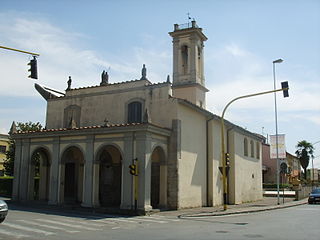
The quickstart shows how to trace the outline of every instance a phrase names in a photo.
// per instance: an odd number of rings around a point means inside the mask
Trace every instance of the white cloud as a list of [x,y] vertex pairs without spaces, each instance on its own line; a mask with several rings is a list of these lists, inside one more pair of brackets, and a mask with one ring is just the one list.
[[[140,78],[142,64],[146,63],[148,70],[148,78],[153,81],[157,82],[166,80],[166,74],[170,72],[170,56],[168,52],[158,49],[155,41],[154,48],[148,48],[136,47],[123,52],[133,52],[133,54],[127,54],[127,56],[113,56],[109,54],[103,57],[98,53],[92,50],[84,49],[79,44],[85,45],[86,36],[77,33],[67,32],[54,26],[50,23],[44,20],[31,19],[9,16],[1,13],[0,18],[2,22],[6,17],[11,19],[10,27],[4,24],[0,27],[1,34],[6,38],[6,43],[10,46],[32,52],[36,51],[41,54],[38,58],[38,72],[39,78],[36,82],[56,89],[65,90],[69,74],[73,80],[72,87],[78,87],[98,85],[100,81],[100,75],[102,71],[110,68],[110,82],[120,82]],[[30,59],[27,55],[9,53],[6,55],[0,55],[0,61],[5,64],[1,72],[3,81],[0,93],[4,95],[29,96],[37,94],[33,87],[33,80],[27,78],[28,74],[28,68],[27,64]],[[149,39],[151,36],[142,36]]]

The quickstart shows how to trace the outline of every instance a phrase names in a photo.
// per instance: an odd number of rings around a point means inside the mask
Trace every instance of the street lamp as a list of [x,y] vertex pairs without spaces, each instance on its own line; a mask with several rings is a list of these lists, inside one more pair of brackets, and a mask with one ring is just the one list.
[[[278,206],[280,204],[279,187],[279,161],[278,144],[278,132],[277,115],[277,103],[276,92],[274,92],[275,117],[276,136],[276,168],[277,186],[277,202]],[[282,63],[283,61],[282,59],[278,59],[273,61],[273,70],[274,86],[274,90],[276,90],[276,83],[275,68],[275,64],[278,63]]]

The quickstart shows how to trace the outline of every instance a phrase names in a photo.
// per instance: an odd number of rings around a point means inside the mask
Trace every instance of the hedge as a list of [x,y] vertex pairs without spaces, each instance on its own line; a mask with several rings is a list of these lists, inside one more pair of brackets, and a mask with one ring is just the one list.
[[12,195],[13,178],[14,177],[0,177],[0,196],[7,197],[11,197]]

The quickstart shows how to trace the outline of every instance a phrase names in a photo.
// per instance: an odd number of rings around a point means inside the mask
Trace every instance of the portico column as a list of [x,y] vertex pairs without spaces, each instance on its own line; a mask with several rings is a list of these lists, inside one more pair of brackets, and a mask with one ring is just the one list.
[[124,149],[123,154],[124,154],[122,162],[122,176],[121,197],[121,203],[120,208],[123,209],[133,209],[134,207],[133,182],[133,178],[131,174],[129,172],[129,166],[134,158],[133,154],[133,150],[135,134],[134,132],[132,133],[127,133],[124,138]]
[[20,200],[28,200],[28,193],[29,187],[28,185],[30,181],[29,177],[30,159],[29,152],[30,154],[30,141],[29,139],[25,139],[23,140],[22,141],[22,149],[21,153],[22,153],[21,157],[20,174],[20,185],[19,183]]
[[22,144],[21,139],[16,139],[15,142],[15,150],[14,169],[14,174],[13,183],[12,196],[12,200],[19,200],[21,195],[19,190],[20,182],[20,175],[21,171],[20,170],[22,162],[21,153],[22,148]]
[[59,137],[55,137],[53,140],[53,144],[51,160],[50,172],[50,176],[49,185],[50,183],[49,192],[49,197],[48,204],[53,205],[57,205],[58,203],[58,195],[60,187],[59,182],[59,171],[60,153],[59,155],[60,149],[60,144]]
[[91,136],[87,136],[86,142],[85,163],[84,186],[82,206],[85,207],[92,207],[93,203],[93,172],[94,152],[94,135],[89,135]]
[[138,185],[138,209],[146,211],[153,209],[150,203],[151,201],[151,159],[151,134],[146,132],[136,133],[136,156],[138,160],[138,174],[139,172],[138,180],[139,178]]

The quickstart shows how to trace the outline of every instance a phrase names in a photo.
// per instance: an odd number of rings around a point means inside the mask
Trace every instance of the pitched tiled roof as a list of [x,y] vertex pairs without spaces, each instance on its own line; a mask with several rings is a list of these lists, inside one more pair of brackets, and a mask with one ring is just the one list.
[[127,123],[125,124],[110,124],[103,126],[105,125],[88,126],[84,127],[68,128],[63,128],[49,129],[45,129],[34,131],[18,131],[14,134],[21,134],[40,133],[46,133],[57,132],[76,131],[91,129],[99,129],[112,128],[121,127],[140,126],[146,125],[148,124],[157,127],[166,129],[168,129],[151,123]]

